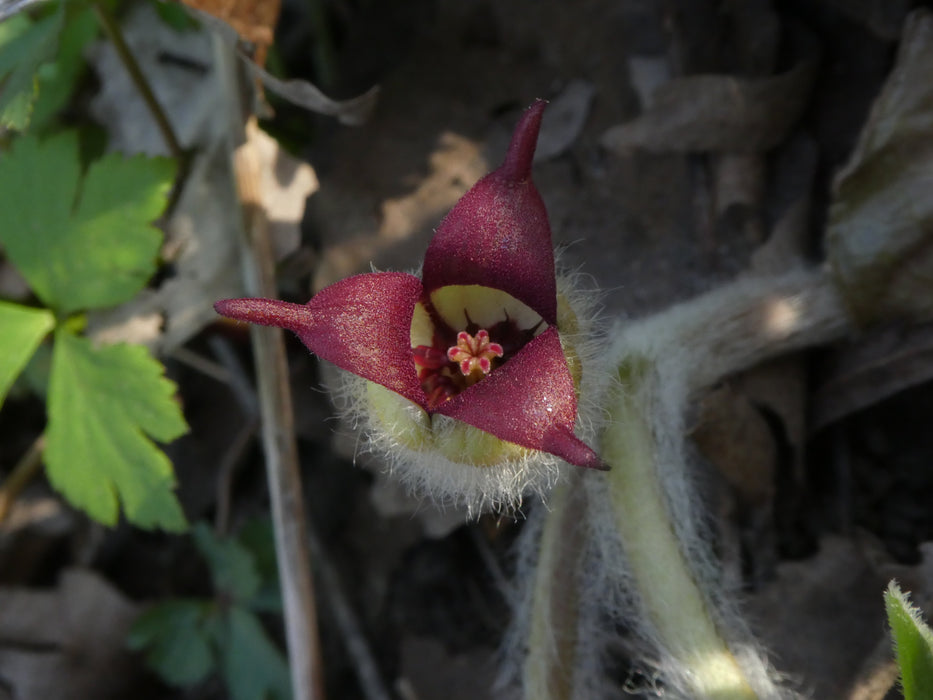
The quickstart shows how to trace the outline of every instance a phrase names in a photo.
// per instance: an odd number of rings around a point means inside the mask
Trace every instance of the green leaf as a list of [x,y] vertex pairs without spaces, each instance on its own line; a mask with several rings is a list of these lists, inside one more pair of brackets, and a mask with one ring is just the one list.
[[13,382],[31,358],[43,338],[54,327],[54,316],[46,310],[30,308],[6,302],[0,302],[0,327],[4,331],[0,335],[0,407]]
[[197,21],[190,15],[184,5],[161,2],[156,2],[155,9],[162,22],[179,33],[198,29],[199,25]]
[[145,659],[148,666],[170,685],[185,686],[200,682],[213,671],[216,663],[210,644],[210,631],[206,628],[205,621],[210,615],[213,606],[208,602],[196,600],[174,600],[156,605],[143,612],[134,623],[127,639],[129,649],[145,652]]
[[38,94],[38,85],[36,74],[39,67],[53,55],[57,45],[58,36],[63,24],[64,12],[59,10],[35,22],[23,14],[17,15],[0,24],[0,126],[20,131],[28,126],[35,100]]
[[241,528],[236,539],[252,554],[262,584],[260,588],[248,602],[250,610],[282,614],[282,602],[273,526],[270,517],[259,517],[248,520]]
[[16,140],[9,153],[0,160],[0,210],[5,224],[0,228],[0,242],[5,246],[8,256],[44,303],[63,314],[85,309],[112,306],[129,299],[144,286],[155,270],[162,233],[149,223],[163,212],[175,167],[167,159],[138,156],[127,159],[111,153],[92,164],[83,179],[80,170],[78,139],[74,132],[63,132],[41,142],[29,134]]
[[175,482],[171,464],[165,454],[146,436],[167,443],[187,431],[187,427],[178,404],[174,401],[175,385],[161,375],[163,368],[143,346],[119,345],[95,348],[90,342],[60,328],[55,335],[48,401],[49,420],[45,458],[49,480],[71,503],[102,523],[112,525],[116,523],[121,502],[128,520],[139,527],[181,531],[186,528],[186,521],[173,491]]
[[291,698],[290,681],[288,667],[282,654],[269,639],[255,614],[239,606],[232,606],[227,612],[224,638],[218,640],[221,648],[223,672],[232,700],[286,700]]
[[884,595],[887,615],[893,638],[897,663],[900,670],[902,687],[905,700],[920,700],[931,697],[933,693],[933,630],[923,622],[919,610],[911,605],[906,595],[900,590],[895,581],[891,581]]
[[192,533],[196,544],[208,563],[211,570],[214,588],[237,602],[247,602],[258,592],[261,582],[259,574],[252,554],[232,538],[218,538],[211,529],[203,523],[199,523],[194,526]]
[[[64,107],[73,93],[77,83],[86,67],[83,55],[84,48],[98,35],[99,25],[91,7],[84,7],[73,13],[69,12],[59,38],[57,54],[53,60],[40,65],[36,73],[38,88],[38,95],[33,106],[29,127],[33,130],[38,130],[47,125]],[[66,6],[66,11],[72,9]]]

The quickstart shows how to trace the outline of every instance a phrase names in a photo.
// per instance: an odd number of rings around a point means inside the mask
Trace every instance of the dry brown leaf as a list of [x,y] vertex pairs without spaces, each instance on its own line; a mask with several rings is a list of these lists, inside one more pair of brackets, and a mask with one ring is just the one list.
[[746,606],[756,634],[772,653],[772,658],[783,673],[806,684],[807,696],[815,698],[848,698],[866,659],[872,654],[883,631],[883,614],[882,593],[887,582],[858,543],[832,535],[822,540],[819,553],[806,560],[780,563],[777,580],[757,594],[748,598]]
[[892,40],[899,38],[904,20],[914,3],[910,0],[823,0],[824,3],[834,6],[837,10],[851,19],[866,27],[877,36],[883,39]]
[[33,579],[73,538],[76,525],[74,512],[65,507],[60,499],[48,496],[39,496],[26,492],[13,501],[7,516],[0,525],[0,585],[16,585]]
[[492,691],[496,675],[496,671],[493,654],[485,649],[481,649],[458,655],[451,654],[440,642],[426,637],[406,636],[400,642],[401,671],[403,676],[397,682],[402,698],[444,698],[448,700],[467,700],[496,696]]
[[868,331],[851,343],[835,347],[828,363],[830,367],[814,397],[811,430],[815,432],[851,414],[869,407],[900,392],[933,379],[933,325],[927,324],[913,327],[889,326]]
[[274,33],[280,12],[281,0],[181,0],[187,7],[207,13],[229,24],[241,38],[257,47],[253,58],[258,65],[264,65],[268,49],[274,42]]
[[894,315],[923,319],[933,316],[933,200],[930,196],[933,179],[933,80],[933,13],[919,9],[908,17],[896,64],[873,108],[849,162],[836,178],[827,232],[827,257],[846,302],[859,321],[866,323]]
[[292,103],[309,110],[336,117],[341,123],[349,125],[359,125],[366,122],[374,109],[378,94],[378,87],[373,88],[355,98],[341,101],[330,99],[319,89],[308,81],[298,79],[282,80],[265,71],[262,65],[243,52],[239,34],[231,26],[214,15],[189,5],[188,10],[201,22],[215,31],[223,41],[232,47],[243,60],[247,70],[267,88]]
[[768,150],[781,142],[799,117],[806,105],[813,79],[815,63],[806,59],[786,73],[768,78],[746,79],[725,75],[698,75],[675,79],[662,85],[656,90],[646,111],[636,120],[610,128],[601,137],[602,146],[621,155],[637,149],[661,152],[715,151],[738,152],[758,152]]
[[125,638],[139,610],[107,582],[89,570],[71,569],[62,575],[58,588],[53,591],[19,588],[0,588],[0,679],[11,688],[16,700],[88,700],[120,700],[131,696],[139,680],[140,664],[126,649]]
[[730,384],[724,384],[706,394],[701,402],[697,425],[692,432],[693,440],[707,459],[715,465],[720,473],[736,491],[740,499],[750,508],[768,508],[773,497],[774,475],[777,459],[777,449],[774,437],[762,413],[747,396]]
[[[215,139],[227,114],[217,106],[223,103],[213,64],[213,50],[210,36],[205,32],[177,32],[160,20],[152,4],[135,4],[120,22],[125,40],[170,123],[177,139],[184,148],[200,146]],[[171,155],[150,111],[110,41],[99,41],[91,47],[87,57],[99,78],[100,88],[91,101],[90,110],[93,118],[108,130],[108,149],[128,154]]]
[[535,163],[542,162],[560,155],[570,148],[578,137],[588,116],[592,100],[595,95],[595,86],[584,80],[571,80],[558,96],[551,100],[542,122],[534,158]]
[[[349,203],[342,198],[342,193],[327,193],[317,203],[321,218],[332,217],[328,225],[338,229],[332,240],[327,240],[321,263],[314,277],[313,286],[315,291],[360,270],[378,257],[378,264],[389,269],[404,269],[423,257],[427,242],[416,234],[428,234],[471,185],[489,170],[476,143],[452,133],[445,133],[440,136],[438,147],[429,157],[430,172],[409,194],[384,200],[380,205],[381,214],[378,229],[369,212],[358,211],[358,202]],[[347,210],[354,212],[354,219],[347,220]]]

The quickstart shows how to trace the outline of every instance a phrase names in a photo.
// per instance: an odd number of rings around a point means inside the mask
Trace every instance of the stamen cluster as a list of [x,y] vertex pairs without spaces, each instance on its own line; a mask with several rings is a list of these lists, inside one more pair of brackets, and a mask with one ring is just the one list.
[[464,313],[468,320],[467,328],[456,333],[440,319],[436,319],[432,345],[418,345],[413,348],[413,356],[419,379],[427,397],[429,406],[434,408],[484,378],[518,351],[535,335],[538,327],[523,331],[503,310],[504,320],[495,324],[490,331],[469,320],[469,313]]

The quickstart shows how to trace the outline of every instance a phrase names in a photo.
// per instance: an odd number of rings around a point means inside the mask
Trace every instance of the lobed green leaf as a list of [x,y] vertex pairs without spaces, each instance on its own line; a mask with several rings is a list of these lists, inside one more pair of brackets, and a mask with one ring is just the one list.
[[29,134],[18,139],[0,162],[0,208],[4,221],[0,237],[10,259],[44,303],[62,314],[119,304],[136,294],[154,273],[163,234],[149,223],[162,213],[175,168],[170,160],[139,156],[127,158],[111,153],[92,164],[83,178],[81,174],[77,134],[65,131],[42,142]]
[[41,64],[37,69],[36,78],[38,94],[33,105],[29,126],[31,130],[41,129],[53,121],[70,99],[80,78],[87,67],[83,55],[85,47],[98,35],[99,25],[91,8],[75,3],[74,12],[70,11],[73,7],[66,7],[66,19],[59,35],[58,46],[54,59]]
[[257,592],[247,601],[249,608],[257,612],[282,613],[282,599],[273,525],[270,517],[252,518],[244,523],[237,536],[238,541],[252,556],[262,584]]
[[210,602],[197,600],[173,600],[156,605],[143,612],[134,623],[126,642],[131,650],[144,651],[147,665],[171,686],[186,686],[202,681],[213,671],[216,663],[210,644],[211,633],[204,623],[211,612]]
[[175,385],[162,376],[163,368],[143,346],[119,345],[96,348],[89,341],[60,328],[55,335],[48,399],[49,420],[45,458],[49,480],[71,503],[102,523],[112,525],[116,523],[121,502],[128,520],[139,527],[181,531],[186,528],[186,521],[173,491],[175,481],[171,464],[166,456],[149,438],[168,443],[187,431],[187,427],[178,404],[174,401]]
[[261,581],[253,555],[233,538],[220,538],[203,522],[194,526],[192,533],[196,544],[209,565],[215,590],[224,594],[236,602],[247,602],[260,590]]
[[45,336],[54,326],[54,316],[46,309],[35,309],[7,302],[0,302],[0,327],[3,331],[0,335],[0,407],[13,382],[24,368]]
[[921,700],[933,696],[933,631],[922,619],[919,611],[911,605],[907,597],[900,589],[895,581],[891,581],[884,595],[887,615],[892,634],[897,662],[900,671],[902,688],[905,700]]
[[290,678],[287,664],[282,654],[269,639],[255,614],[236,604],[230,608],[226,616],[225,635],[220,641],[223,672],[232,700],[288,700],[291,696]]
[[33,105],[38,95],[38,82],[36,73],[40,66],[53,56],[64,19],[64,2],[58,11],[34,22],[24,14],[17,14],[0,25],[0,127],[16,130],[26,129],[30,121]]

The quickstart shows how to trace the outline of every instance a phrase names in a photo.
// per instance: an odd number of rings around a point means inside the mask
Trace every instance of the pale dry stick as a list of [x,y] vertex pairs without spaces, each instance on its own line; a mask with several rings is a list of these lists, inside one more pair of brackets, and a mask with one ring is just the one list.
[[[275,531],[294,695],[297,700],[324,698],[322,662],[320,654],[314,593],[310,567],[305,508],[301,481],[283,332],[279,329],[250,326],[256,368],[263,440]],[[234,154],[235,168],[249,227],[247,232],[248,246],[243,265],[253,269],[247,276],[247,295],[269,298],[277,296],[274,272],[274,259],[264,214],[256,199],[258,192],[243,191],[258,185],[256,153],[248,140]],[[255,287],[250,289],[249,277],[255,274]],[[253,120],[252,128],[259,129]]]
[[[325,696],[313,582],[310,569],[307,524],[300,473],[284,338],[281,329],[250,326],[257,377],[263,442],[283,600],[285,628],[294,700],[322,700]],[[214,36],[215,57],[232,116],[227,136],[229,143],[240,142],[233,154],[235,184],[244,213],[243,278],[248,296],[277,297],[274,257],[266,218],[259,191],[259,156],[249,138],[250,133],[259,129],[254,116],[247,117],[244,135],[241,105],[242,82],[239,78],[238,60],[231,49]]]

